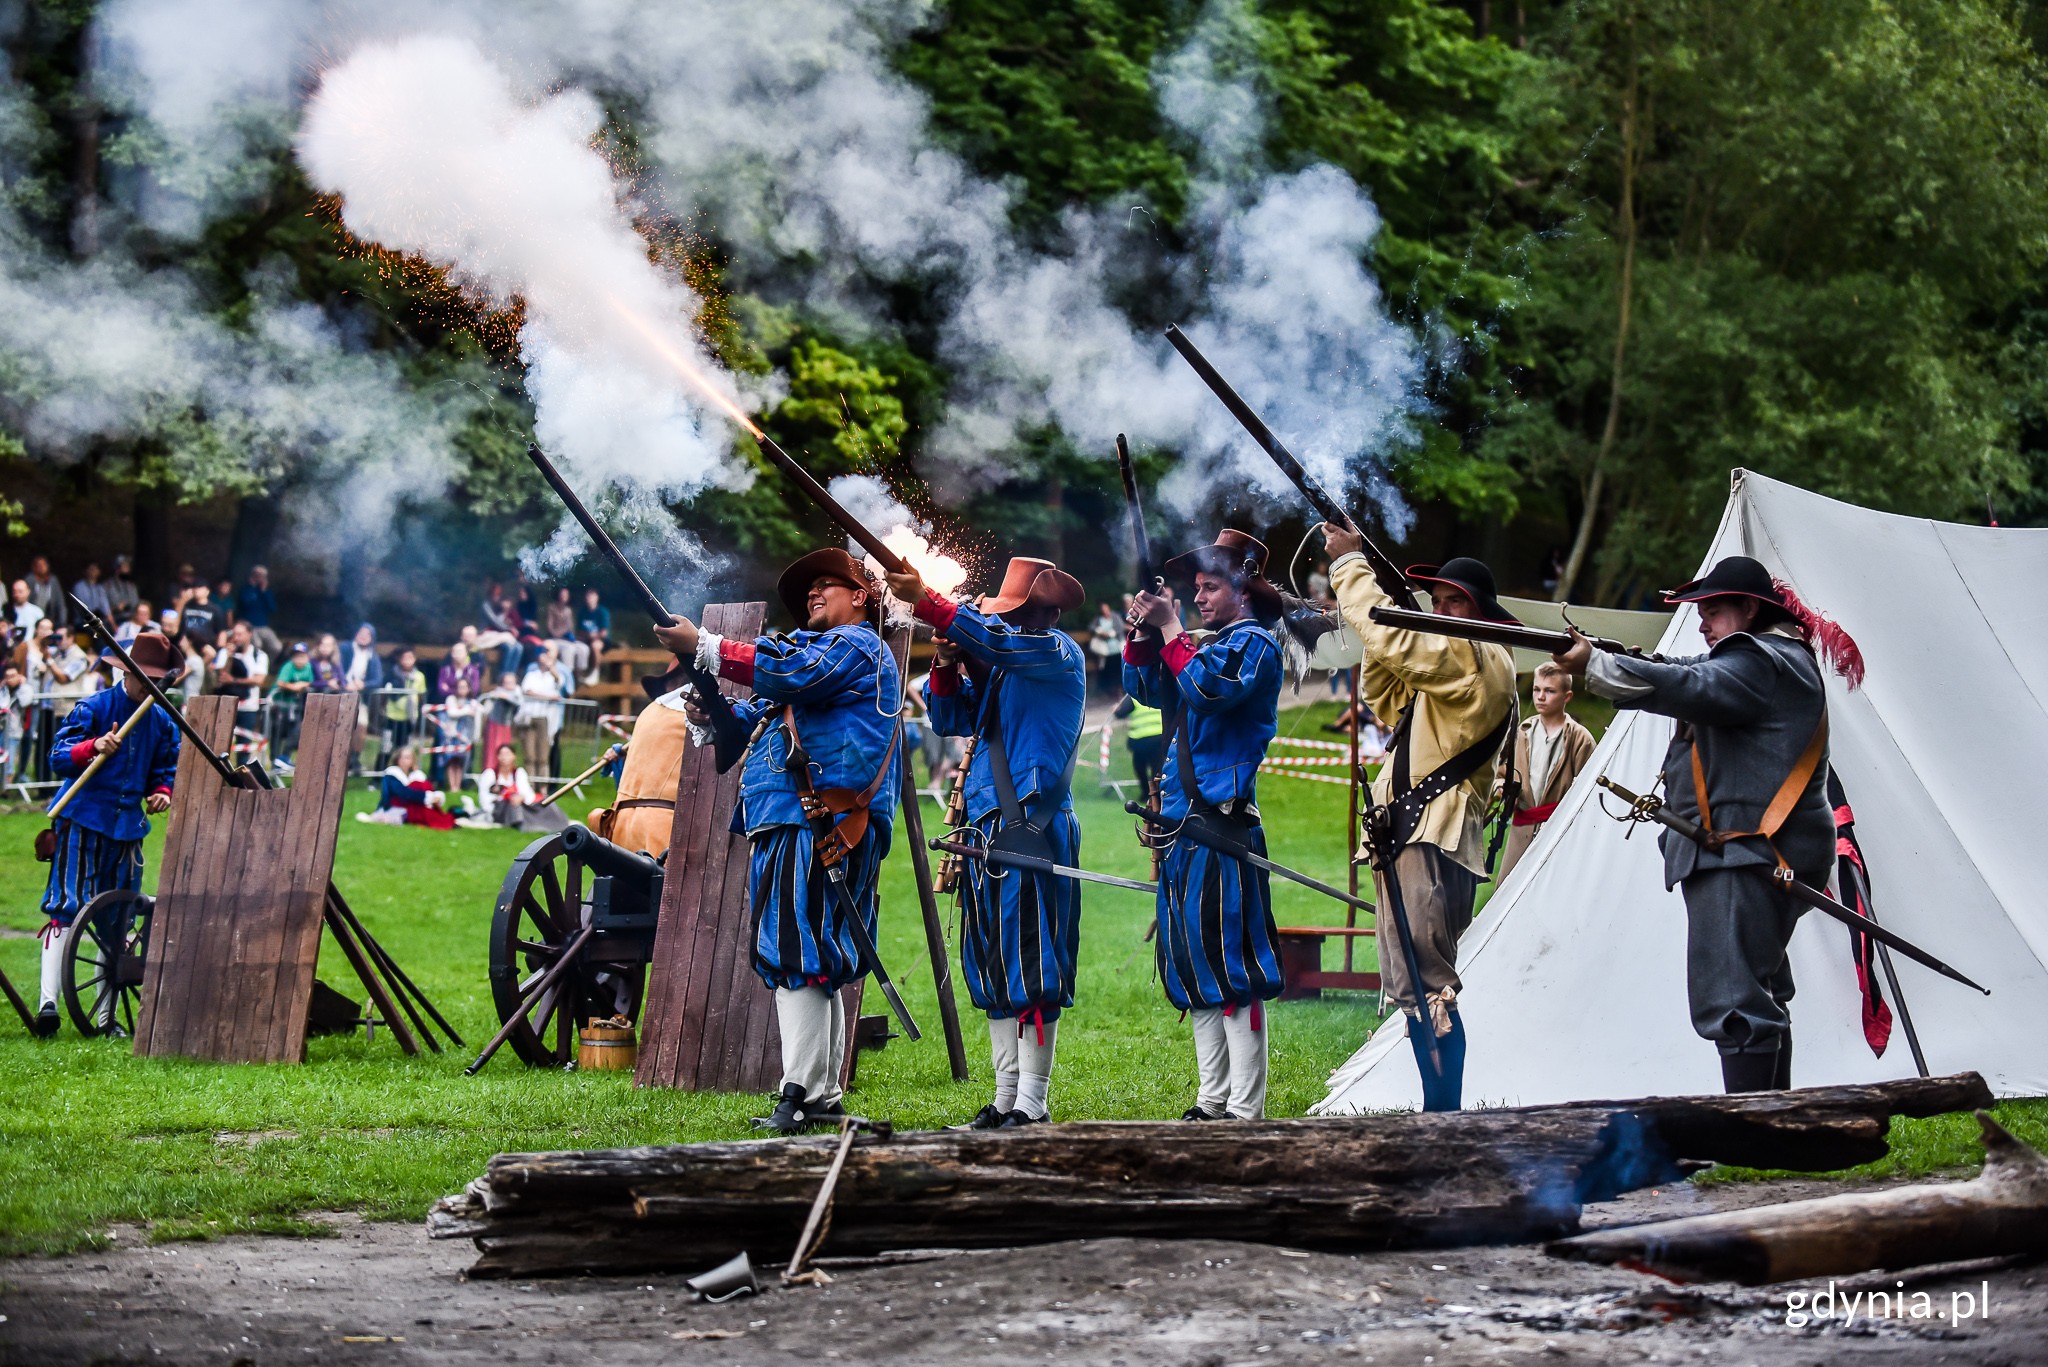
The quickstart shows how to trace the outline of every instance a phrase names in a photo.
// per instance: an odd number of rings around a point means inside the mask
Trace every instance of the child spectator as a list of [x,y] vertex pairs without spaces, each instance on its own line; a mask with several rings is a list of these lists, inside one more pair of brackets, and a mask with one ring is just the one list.
[[597,667],[609,642],[609,632],[612,624],[610,611],[603,605],[599,591],[595,588],[586,588],[583,593],[584,603],[577,622],[578,633],[589,649],[589,668],[585,676],[585,683],[595,683]]
[[416,825],[438,830],[453,829],[455,817],[445,809],[445,795],[433,789],[425,774],[419,770],[414,748],[407,744],[396,751],[392,763],[379,778],[379,800],[375,811],[356,813],[359,821],[376,824]]
[[449,792],[460,792],[464,787],[470,755],[476,744],[477,732],[484,708],[472,687],[470,673],[456,676],[453,693],[444,700],[433,714],[439,736],[436,768]]
[[293,646],[285,662],[279,667],[271,694],[273,709],[274,753],[280,763],[289,763],[295,754],[307,694],[313,689],[314,679],[310,651],[305,642],[299,642]]
[[561,698],[563,693],[557,671],[557,658],[552,648],[544,646],[520,683],[522,700],[513,722],[515,735],[534,775],[544,779],[550,776],[548,757],[562,718]]
[[1535,713],[1517,728],[1514,743],[1514,764],[1521,781],[1498,877],[1504,882],[1589,759],[1596,745],[1588,729],[1567,715],[1566,708],[1573,695],[1570,672],[1552,661],[1537,665],[1531,687]]
[[478,775],[483,814],[479,819],[462,821],[457,824],[473,827],[499,826],[528,831],[558,831],[566,828],[567,822],[557,806],[541,807],[527,770],[519,765],[517,749],[507,742],[494,749],[492,764]]
[[423,671],[418,668],[416,651],[406,646],[397,653],[387,674],[385,701],[383,711],[386,745],[393,750],[411,744],[420,716],[420,708],[426,699],[427,681]]
[[183,636],[195,647],[203,648],[216,646],[220,629],[218,625],[219,609],[211,600],[211,590],[203,582],[193,586],[184,602],[178,608]]
[[312,691],[326,693],[338,693],[346,690],[346,681],[335,635],[324,633],[317,638],[310,661],[312,676]]
[[[437,673],[436,695],[444,701],[456,696],[459,683],[467,683],[468,698],[474,701],[483,694],[482,667],[472,660],[469,646],[460,640],[450,646],[447,656]],[[465,628],[465,633],[473,633],[475,628]]]

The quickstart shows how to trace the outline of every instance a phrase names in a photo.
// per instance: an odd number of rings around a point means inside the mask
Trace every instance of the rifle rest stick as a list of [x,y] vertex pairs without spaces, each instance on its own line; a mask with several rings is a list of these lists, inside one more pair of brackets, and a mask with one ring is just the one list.
[[[49,819],[54,822],[77,795],[112,756],[112,752],[97,754],[71,787],[48,813]],[[115,734],[117,740],[125,740],[129,733],[154,704],[154,698],[144,699],[129,719],[118,728]]]

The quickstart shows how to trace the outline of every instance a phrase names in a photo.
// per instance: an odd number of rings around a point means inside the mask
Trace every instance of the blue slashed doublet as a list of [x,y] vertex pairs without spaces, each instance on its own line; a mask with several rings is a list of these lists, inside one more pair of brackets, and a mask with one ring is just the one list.
[[[1071,779],[1085,711],[1086,669],[1080,646],[1058,627],[1029,632],[975,608],[928,596],[917,614],[987,669],[981,679],[959,668],[933,670],[929,702],[933,726],[942,735],[979,736],[965,779],[965,815],[985,843],[996,836],[1003,816],[987,734],[991,703],[1014,787],[1026,820],[1043,831],[1058,864],[1079,864],[1080,831],[1072,808]],[[1073,1002],[1081,906],[1079,884],[1073,879],[968,861],[963,871],[962,966],[970,1000],[993,1020],[1036,1013],[1048,1021]]]
[[749,885],[755,928],[752,962],[757,974],[771,987],[840,989],[867,971],[814,854],[794,777],[787,769],[791,738],[782,717],[790,707],[814,789],[867,789],[888,765],[869,805],[869,829],[845,859],[850,892],[871,936],[876,928],[876,879],[890,844],[900,779],[901,749],[893,746],[901,700],[900,678],[892,655],[871,624],[859,623],[823,631],[765,635],[753,643],[750,682],[756,697],[734,708],[750,731],[766,715],[772,724],[746,754],[735,826],[749,836],[752,846]]
[[[142,869],[142,842],[151,828],[141,806],[148,794],[173,787],[180,738],[174,722],[154,709],[135,728],[54,823],[57,847],[41,908],[53,921],[68,926],[79,909],[103,891],[139,888]],[[69,791],[92,759],[74,757],[74,748],[117,729],[132,717],[138,705],[117,685],[80,700],[58,725],[49,759],[54,772],[66,780],[51,805]]]
[[[1171,820],[1184,819],[1195,807],[1241,826],[1253,852],[1264,855],[1266,848],[1256,809],[1256,773],[1275,731],[1282,670],[1279,644],[1270,631],[1248,619],[1239,619],[1195,649],[1184,635],[1163,647],[1133,640],[1125,652],[1124,685],[1129,694],[1168,716],[1171,737],[1162,783],[1162,814]],[[1233,1007],[1278,996],[1283,986],[1266,872],[1184,838],[1175,840],[1160,866],[1155,955],[1166,995],[1180,1009]],[[1182,777],[1192,771],[1199,791],[1190,795]]]

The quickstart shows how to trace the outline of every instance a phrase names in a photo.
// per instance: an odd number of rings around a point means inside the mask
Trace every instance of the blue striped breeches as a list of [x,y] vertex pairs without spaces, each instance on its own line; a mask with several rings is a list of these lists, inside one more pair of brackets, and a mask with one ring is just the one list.
[[139,890],[143,866],[143,842],[118,840],[60,817],[54,824],[58,841],[40,910],[60,925],[69,925],[80,910],[95,897],[110,890]]
[[[972,1005],[995,1019],[1016,1016],[1036,1008],[1049,1020],[1073,1003],[1081,910],[1080,885],[1076,880],[968,860],[962,871],[962,924],[961,947],[963,974]],[[1079,825],[1071,810],[1054,815],[1046,833],[1057,863],[1077,865],[1080,836]],[[992,810],[975,824],[984,841],[993,836],[1000,822],[1000,811]]]
[[[1219,1008],[1277,997],[1283,987],[1267,872],[1181,837],[1169,848],[1161,865],[1157,901],[1156,963],[1168,1001],[1182,1010]],[[1251,850],[1263,856],[1267,848],[1262,828],[1248,831]]]
[[[867,971],[824,871],[813,858],[811,832],[807,826],[775,824],[752,834],[748,892],[755,926],[752,961],[755,972],[768,986],[792,989],[818,985],[836,991]],[[877,926],[877,884],[880,866],[889,844],[889,827],[876,821],[843,862],[850,897],[872,937]]]

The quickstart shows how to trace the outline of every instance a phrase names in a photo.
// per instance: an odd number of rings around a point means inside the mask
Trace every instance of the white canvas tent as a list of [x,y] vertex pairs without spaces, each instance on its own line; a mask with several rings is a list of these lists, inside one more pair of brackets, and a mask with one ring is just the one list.
[[[1865,686],[1852,694],[1830,675],[1832,757],[1854,811],[1879,919],[1993,991],[1988,999],[1894,954],[1901,986],[1933,1074],[1977,1069],[1999,1095],[2048,1094],[2048,591],[2048,530],[1965,527],[1863,510],[1740,471],[1704,567],[1727,554],[1752,554],[1855,636],[1869,665]],[[1629,828],[1604,816],[1591,777],[1604,772],[1639,793],[1654,783],[1671,731],[1668,719],[1624,711],[1603,738],[1585,774],[1460,943],[1461,1010],[1470,1042],[1463,1096],[1468,1107],[1720,1091],[1717,1053],[1690,1030],[1684,983],[1685,918],[1679,892],[1664,890],[1653,826]],[[1791,944],[1796,1085],[1846,1084],[1913,1076],[1914,1064],[1900,1025],[1880,1058],[1863,1038],[1849,931],[1816,911],[1805,914]],[[1419,1074],[1398,1012],[1334,1075],[1320,1114],[1418,1107]],[[1688,608],[1675,617],[1661,649],[1667,654],[1699,654],[1696,615]]]

